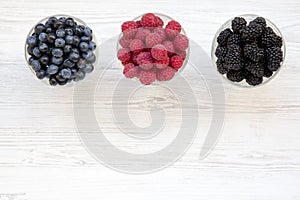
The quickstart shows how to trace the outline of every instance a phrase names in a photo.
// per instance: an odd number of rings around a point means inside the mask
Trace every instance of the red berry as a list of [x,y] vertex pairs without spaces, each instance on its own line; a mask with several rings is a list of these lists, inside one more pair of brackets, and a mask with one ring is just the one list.
[[183,58],[185,60],[187,55],[186,51],[178,51],[180,50],[176,51],[176,54]]
[[185,51],[187,49],[189,45],[189,41],[187,37],[184,35],[181,34],[177,35],[174,41],[174,44],[175,48],[181,51]]
[[173,20],[169,22],[166,27],[166,33],[168,37],[172,39],[176,37],[181,31],[181,27],[180,23],[179,23],[176,21]]
[[168,52],[169,57],[170,56],[174,55],[175,51],[174,47],[173,42],[169,41],[164,41],[163,44],[166,48]]
[[131,60],[131,54],[129,49],[127,48],[123,48],[118,50],[118,55],[117,55],[119,60],[122,62],[127,62]]
[[141,39],[139,40],[145,41],[146,36],[148,36],[151,32],[149,29],[145,28],[139,28],[137,31],[137,32],[135,36],[136,39]]
[[137,27],[140,28],[142,27],[141,20],[137,20],[139,21],[136,21]]
[[138,67],[137,67],[132,63],[128,63],[130,64],[125,65],[123,72],[123,73],[126,78],[130,78],[130,79],[138,76],[139,71]]
[[160,27],[158,27],[154,29],[153,32],[153,33],[157,33],[161,38],[162,41],[165,41],[167,37],[165,31],[165,29]]
[[122,30],[123,34],[125,37],[125,38],[129,39],[134,38],[135,34],[137,30],[138,26],[136,23],[137,22],[131,21],[126,21],[128,22],[124,22],[122,25]]
[[129,46],[130,50],[135,54],[140,54],[138,53],[142,52],[145,47],[144,43],[140,40],[139,39],[136,39],[132,40]]
[[164,60],[168,57],[167,50],[164,45],[160,44],[158,44],[154,46],[151,50],[151,54],[154,59],[159,60]]
[[183,61],[183,58],[177,55],[175,55],[171,58],[170,63],[171,67],[172,67],[177,71],[182,67],[184,59]]
[[151,48],[156,45],[162,42],[161,38],[158,34],[154,33],[149,34],[146,38],[146,47]]
[[166,68],[159,70],[156,75],[156,79],[159,81],[168,81],[174,78],[175,74],[176,71],[172,68],[170,67],[166,67]]
[[163,60],[156,60],[154,61],[156,68],[161,69],[163,69],[169,66],[169,61],[170,61],[169,57],[165,57],[167,58]]
[[163,27],[164,25],[164,21],[158,16],[156,16],[156,21],[157,27]]
[[136,61],[139,67],[145,70],[148,70],[154,67],[153,66],[154,61],[152,57],[150,52],[143,52],[141,53],[137,56]]
[[145,85],[149,85],[155,81],[156,79],[156,75],[155,71],[151,70],[142,70],[139,75],[140,82]]
[[144,27],[157,27],[157,17],[152,13],[147,13],[149,14],[145,14],[142,18],[141,21],[141,25]]
[[119,41],[120,45],[124,48],[128,48],[130,43],[131,43],[132,40],[131,39],[127,39],[123,36],[124,37],[121,37]]

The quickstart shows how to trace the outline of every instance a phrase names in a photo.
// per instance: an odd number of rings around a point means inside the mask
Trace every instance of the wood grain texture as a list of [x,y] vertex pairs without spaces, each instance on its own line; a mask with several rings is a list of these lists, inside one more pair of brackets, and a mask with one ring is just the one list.
[[[130,199],[151,199],[168,200],[172,199],[247,200],[300,200],[300,170],[300,71],[299,67],[300,59],[300,2],[295,0],[260,1],[256,0],[166,1],[129,0],[125,2],[118,0],[103,1],[99,0],[84,1],[80,0],[50,1],[26,0],[0,0],[0,119],[0,194],[20,194],[15,199],[41,200],[107,199],[111,200]],[[178,20],[184,25],[189,37],[199,44],[210,55],[211,42],[216,31],[225,21],[239,14],[252,13],[258,14],[270,19],[279,27],[285,37],[287,48],[287,57],[284,67],[278,76],[271,83],[256,89],[241,89],[224,83],[226,95],[226,118],[221,139],[212,153],[205,160],[199,160],[199,152],[204,139],[211,112],[211,107],[206,88],[196,88],[202,114],[199,120],[203,125],[199,130],[199,134],[189,151],[174,165],[162,171],[152,174],[136,176],[118,173],[103,166],[94,160],[85,150],[81,144],[75,129],[72,105],[73,88],[49,88],[35,79],[25,64],[23,48],[27,32],[38,20],[50,15],[62,13],[73,15],[87,22],[94,30],[100,43],[118,34],[121,23],[148,11],[168,14]],[[103,119],[110,111],[109,100],[96,103],[96,110],[102,111],[98,117]],[[111,137],[122,147],[130,149],[136,147],[118,139],[118,133],[114,132]],[[135,101],[134,105],[141,110],[145,105]],[[112,127],[112,121],[105,121],[107,128]],[[147,150],[152,147],[142,142]],[[187,77],[193,78],[189,73],[187,68]]]

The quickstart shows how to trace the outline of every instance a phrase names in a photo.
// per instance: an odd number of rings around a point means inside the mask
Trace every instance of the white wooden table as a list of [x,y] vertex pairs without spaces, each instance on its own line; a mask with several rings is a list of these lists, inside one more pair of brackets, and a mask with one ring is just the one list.
[[[53,200],[95,199],[114,200],[126,199],[137,200],[145,199],[230,200],[300,200],[300,172],[300,71],[299,67],[300,39],[300,2],[296,0],[275,0],[271,1],[245,0],[205,0],[201,1],[191,0],[180,1],[136,0],[121,1],[113,0],[108,1],[98,0],[89,1],[75,0],[55,0],[49,1],[27,0],[0,0],[0,7],[0,140],[0,200],[4,199]],[[49,88],[35,79],[25,64],[23,48],[27,32],[38,20],[50,15],[63,13],[73,15],[87,22],[94,30],[100,43],[117,34],[122,21],[131,19],[145,12],[156,12],[168,14],[181,22],[190,37],[205,49],[207,54],[210,54],[211,43],[215,33],[222,23],[237,15],[248,13],[258,14],[270,19],[280,28],[285,37],[287,46],[287,57],[283,70],[271,83],[259,88],[250,90],[240,89],[224,83],[226,95],[226,117],[222,135],[216,147],[206,159],[199,161],[199,152],[204,136],[200,134],[188,152],[175,164],[159,172],[142,175],[132,175],[116,172],[95,161],[82,145],[77,134],[73,117],[72,100],[73,88]],[[115,140],[124,147],[128,145],[116,136]],[[204,110],[210,107],[203,103]]]

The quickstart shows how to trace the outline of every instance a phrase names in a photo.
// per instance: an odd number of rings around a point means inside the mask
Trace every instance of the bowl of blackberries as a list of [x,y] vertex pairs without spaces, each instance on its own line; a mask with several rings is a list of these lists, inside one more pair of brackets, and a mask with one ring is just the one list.
[[218,31],[214,39],[212,47],[212,60],[218,72],[228,81],[237,86],[250,88],[260,86],[265,84],[272,80],[279,72],[284,62],[286,52],[286,48],[283,36],[278,28],[269,20],[256,15],[241,15],[243,16],[236,17],[226,22]]
[[181,24],[167,15],[155,13],[146,13],[130,21],[125,21],[121,26],[122,33],[120,35],[117,46],[117,56],[123,68],[123,74],[126,78],[138,80],[142,85],[151,85],[152,83],[170,81],[183,70],[187,63],[189,55],[189,40]]
[[87,74],[92,72],[94,69],[94,65],[96,61],[96,56],[95,52],[97,48],[97,42],[95,37],[91,28],[86,25],[82,20],[68,15],[56,15],[54,16],[48,17],[38,22],[30,31],[27,37],[25,47],[25,55],[27,63],[31,70],[37,78],[52,86],[60,85],[61,86],[66,85],[83,80]]

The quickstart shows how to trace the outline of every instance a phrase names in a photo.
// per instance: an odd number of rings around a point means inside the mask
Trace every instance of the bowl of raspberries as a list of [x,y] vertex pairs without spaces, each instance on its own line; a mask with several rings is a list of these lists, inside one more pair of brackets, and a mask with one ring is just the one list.
[[186,66],[189,54],[189,40],[187,37],[185,32],[180,23],[165,15],[161,14],[147,13],[131,21],[124,22],[121,27],[122,31],[119,38],[117,48],[117,56],[122,65],[123,70],[123,74],[126,78],[139,80],[144,85],[149,85],[156,82],[170,81],[174,78],[176,74],[180,73],[184,68]]
[[57,15],[48,17],[38,22],[30,31],[27,37],[25,47],[25,54],[26,60],[31,70],[37,78],[52,86],[60,85],[61,86],[80,81],[84,79],[88,73],[91,73],[94,69],[94,65],[96,61],[96,56],[95,52],[97,48],[97,42],[92,30],[81,20],[71,16],[63,15]]
[[285,58],[286,48],[281,31],[270,21],[262,17],[255,15],[243,15],[227,21],[218,31],[214,39],[212,47],[212,60],[218,72],[228,81],[240,87],[254,87],[263,85],[273,79],[280,70]]

